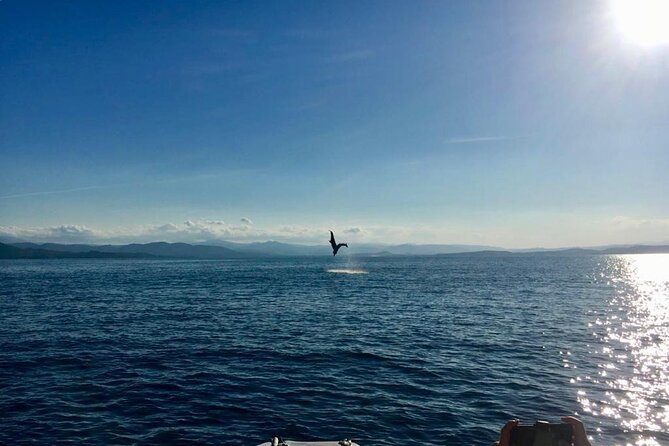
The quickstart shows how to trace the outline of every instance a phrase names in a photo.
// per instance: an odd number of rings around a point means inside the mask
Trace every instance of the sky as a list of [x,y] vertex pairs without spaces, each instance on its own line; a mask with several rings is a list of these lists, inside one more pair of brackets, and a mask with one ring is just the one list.
[[187,1],[135,2],[2,0],[0,10],[0,238],[75,243],[227,240],[326,243],[331,228],[351,242],[484,244],[512,248],[583,246],[632,243],[669,243],[669,36],[669,7],[637,18],[638,7],[620,12],[620,1],[291,1],[259,2]]

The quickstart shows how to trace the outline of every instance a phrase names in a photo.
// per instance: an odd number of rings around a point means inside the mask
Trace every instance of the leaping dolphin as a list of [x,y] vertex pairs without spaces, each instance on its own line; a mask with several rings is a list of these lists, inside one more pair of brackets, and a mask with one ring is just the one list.
[[329,241],[332,247],[333,251],[333,256],[335,256],[340,248],[343,246],[349,247],[346,243],[343,243],[337,244],[335,240],[334,235],[332,231],[330,231],[331,236]]

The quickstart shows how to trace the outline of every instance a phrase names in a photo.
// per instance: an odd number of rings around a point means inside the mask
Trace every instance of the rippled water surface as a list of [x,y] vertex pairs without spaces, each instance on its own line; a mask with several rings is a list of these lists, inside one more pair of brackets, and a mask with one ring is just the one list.
[[669,255],[563,257],[552,255],[520,255],[511,257],[474,256],[375,258],[311,258],[229,261],[124,261],[96,260],[1,261],[0,270],[0,443],[13,444],[223,444],[256,445],[274,435],[303,439],[357,439],[363,446],[409,444],[491,444],[504,421],[515,416],[529,422],[539,418],[557,421],[560,415],[579,413],[597,444],[669,445]]

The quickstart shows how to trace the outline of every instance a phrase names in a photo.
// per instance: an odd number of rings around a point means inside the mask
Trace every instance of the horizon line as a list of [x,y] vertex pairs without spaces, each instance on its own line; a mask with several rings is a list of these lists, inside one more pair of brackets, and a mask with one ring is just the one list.
[[[457,246],[486,248],[481,251],[536,251],[545,250],[550,251],[576,249],[604,249],[642,246],[647,247],[652,247],[669,246],[669,242],[616,243],[600,245],[573,245],[553,247],[538,246],[526,248],[512,248],[501,246],[466,243],[422,243],[406,242],[393,244],[369,242],[357,243],[358,246],[367,246],[369,245],[383,247],[416,246],[415,247],[435,246],[452,247]],[[207,246],[222,247],[212,243],[219,242],[244,245],[271,243],[277,243],[287,245],[310,247],[326,246],[326,244],[311,244],[292,242],[286,242],[270,239],[258,241],[207,240],[200,242],[168,241],[163,239],[141,242],[136,241],[132,242],[122,242],[116,243],[106,242],[74,242],[52,241],[31,241],[20,239],[17,241],[9,241],[0,237],[0,243],[12,245],[23,243],[28,243],[37,245],[54,244],[68,246],[76,245],[99,246],[105,246],[144,245],[157,243],[174,244],[184,244],[194,246]]]

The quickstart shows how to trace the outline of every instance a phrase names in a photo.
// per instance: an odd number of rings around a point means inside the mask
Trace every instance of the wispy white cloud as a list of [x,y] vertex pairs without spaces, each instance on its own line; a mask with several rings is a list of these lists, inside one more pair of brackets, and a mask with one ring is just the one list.
[[651,227],[665,229],[669,229],[669,218],[642,218],[619,215],[612,218],[612,223],[618,227],[636,229],[647,227]]
[[327,230],[317,228],[305,228],[288,230],[284,227],[276,229],[272,228],[266,229],[255,227],[249,217],[243,217],[238,224],[229,224],[221,220],[187,220],[182,223],[167,223],[115,229],[109,230],[93,229],[82,225],[65,225],[45,227],[34,227],[0,226],[0,239],[13,241],[22,240],[35,242],[86,243],[100,244],[105,243],[122,243],[162,241],[173,242],[200,243],[210,241],[223,240],[247,242],[256,241],[276,240],[290,242],[307,242],[320,239]]
[[321,244],[329,238],[329,230],[342,235],[343,240],[354,243],[403,243],[408,242],[423,243],[432,241],[453,242],[467,242],[460,238],[457,231],[420,225],[412,226],[350,225],[312,225],[296,224],[262,227],[245,222],[251,220],[247,217],[241,217],[240,223],[230,224],[220,220],[187,220],[181,223],[164,223],[112,229],[98,229],[80,225],[66,225],[43,227],[0,226],[0,240],[16,241],[21,240],[43,243],[49,242],[103,244],[144,243],[158,241],[194,243],[201,243],[215,241],[260,242],[271,240],[290,243],[311,244]]
[[470,144],[490,142],[501,141],[509,138],[502,136],[478,136],[476,137],[456,137],[450,138],[445,141],[446,144]]
[[[579,216],[557,217],[554,222],[547,222],[537,231],[536,219],[500,221],[473,227],[468,224],[431,225],[427,224],[406,225],[365,225],[355,224],[319,225],[291,224],[266,227],[248,224],[241,218],[231,225],[222,220],[187,220],[181,223],[164,223],[123,228],[103,229],[75,224],[39,227],[0,226],[0,241],[18,241],[103,244],[143,243],[157,241],[197,243],[220,241],[252,242],[273,240],[282,242],[308,244],[321,244],[329,238],[329,230],[333,230],[342,241],[353,243],[380,243],[384,244],[425,243],[479,244],[512,247],[529,247],[589,246],[610,244],[659,243],[669,243],[669,218],[645,218],[625,216],[592,218],[583,227],[583,218]],[[552,241],[550,245],[546,243],[547,238]]]
[[31,228],[11,226],[0,226],[0,237],[11,240],[20,240],[44,242],[83,243],[92,243],[104,238],[106,235],[104,232],[95,230],[81,225],[60,225],[58,226],[52,226],[37,228]]
[[149,181],[141,181],[122,183],[86,186],[62,189],[47,190],[15,193],[13,194],[0,195],[0,199],[8,199],[37,196],[63,194],[106,189],[129,187],[143,187],[149,185],[157,185],[192,182],[209,181],[213,179],[221,177],[221,173],[201,173],[199,174],[166,178],[161,178]]
[[[228,224],[221,220],[187,220],[182,223],[167,223],[109,230],[95,229],[80,225],[66,225],[46,227],[32,227],[0,226],[0,239],[11,240],[22,240],[35,242],[86,243],[98,244],[109,243],[140,243],[156,241],[199,243],[221,240],[247,242],[272,240],[295,243],[318,244],[327,238],[329,227],[321,226],[288,225],[266,228],[258,228],[249,217],[242,217],[239,224]],[[388,229],[373,228],[369,231],[360,227],[334,227],[330,229],[347,234],[349,240],[375,241],[375,237],[380,240],[388,235]]]
[[105,186],[90,186],[74,188],[66,189],[61,189],[46,191],[40,191],[20,193],[15,194],[1,195],[0,199],[4,199],[19,198],[24,197],[45,195],[60,194],[69,193],[99,189],[103,189],[116,186],[117,185],[107,185]]
[[641,240],[639,238],[642,233],[646,243],[669,243],[669,218],[653,218],[635,217],[619,215],[611,219],[609,227],[610,234],[610,238],[622,243],[637,243]]

